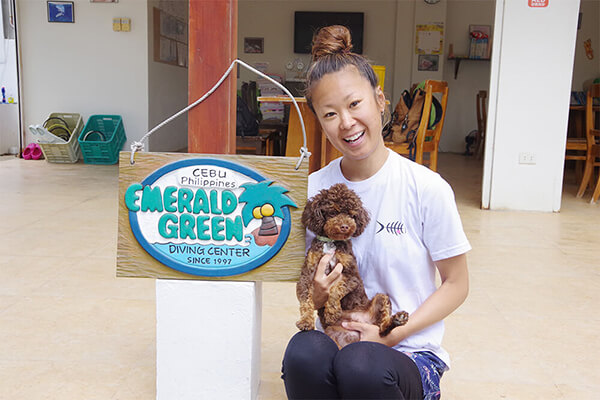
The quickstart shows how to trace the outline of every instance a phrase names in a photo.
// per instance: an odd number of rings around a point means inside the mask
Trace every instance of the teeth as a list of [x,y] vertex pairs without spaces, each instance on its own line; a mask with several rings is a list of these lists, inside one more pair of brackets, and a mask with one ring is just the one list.
[[350,137],[345,138],[344,140],[348,142],[352,142],[356,140],[363,135],[364,131],[362,131]]

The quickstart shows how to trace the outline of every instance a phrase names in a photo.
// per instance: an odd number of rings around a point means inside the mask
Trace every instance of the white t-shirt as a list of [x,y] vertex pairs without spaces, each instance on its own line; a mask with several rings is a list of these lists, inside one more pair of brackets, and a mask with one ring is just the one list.
[[[359,237],[352,239],[353,248],[367,295],[371,298],[377,293],[384,293],[389,295],[394,313],[403,310],[411,314],[436,290],[435,277],[435,266],[433,262],[466,253],[471,247],[464,233],[451,187],[440,175],[389,150],[389,155],[383,167],[373,176],[363,181],[353,182],[346,180],[340,169],[340,157],[322,169],[311,174],[308,180],[308,198],[312,197],[320,191],[337,183],[344,183],[359,195],[371,218],[369,225]],[[444,329],[443,320],[400,342],[395,348],[403,352],[431,351],[450,367],[449,355],[441,346]],[[307,244],[312,241],[314,234],[307,230]]]

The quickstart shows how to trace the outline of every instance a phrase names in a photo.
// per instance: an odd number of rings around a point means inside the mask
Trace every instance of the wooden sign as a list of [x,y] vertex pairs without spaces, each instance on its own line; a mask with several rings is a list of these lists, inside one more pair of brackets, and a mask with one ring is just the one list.
[[305,231],[301,223],[301,213],[306,202],[308,162],[304,162],[298,171],[294,169],[298,158],[231,155],[215,155],[172,153],[136,153],[136,164],[130,165],[130,152],[121,152],[119,168],[119,222],[117,264],[117,276],[186,279],[210,279],[256,281],[297,281],[304,258],[305,250]]

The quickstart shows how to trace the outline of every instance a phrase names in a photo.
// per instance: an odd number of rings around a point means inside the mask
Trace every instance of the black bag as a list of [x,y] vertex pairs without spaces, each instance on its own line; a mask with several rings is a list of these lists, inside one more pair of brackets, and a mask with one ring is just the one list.
[[244,137],[245,136],[257,136],[259,129],[259,124],[257,120],[250,110],[248,106],[238,94],[237,98],[236,127],[236,135]]

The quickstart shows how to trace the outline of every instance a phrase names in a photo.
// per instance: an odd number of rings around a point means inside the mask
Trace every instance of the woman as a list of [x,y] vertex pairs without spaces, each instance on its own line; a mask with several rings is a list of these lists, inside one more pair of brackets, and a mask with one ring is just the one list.
[[[405,310],[410,313],[408,324],[394,329],[386,338],[379,337],[377,326],[356,322],[344,323],[345,328],[359,332],[361,341],[340,349],[321,331],[302,331],[293,337],[287,347],[282,369],[287,394],[290,399],[384,398],[389,399],[439,399],[439,379],[449,365],[448,353],[440,346],[444,329],[442,320],[462,304],[468,294],[468,277],[466,253],[471,248],[464,233],[451,188],[439,175],[388,150],[384,145],[382,134],[382,121],[385,108],[385,97],[367,60],[351,52],[351,39],[348,30],[341,26],[330,26],[320,30],[313,43],[313,62],[307,76],[307,100],[328,139],[344,156],[309,176],[308,197],[336,183],[344,183],[358,194],[370,213],[371,222],[363,234],[353,240],[353,247],[368,297],[379,292],[389,294],[394,312]],[[324,272],[330,256],[324,256],[321,260],[314,279],[315,309],[322,307],[328,296],[329,289],[340,279],[342,267],[339,263],[328,276]],[[441,286],[435,287],[435,268],[441,276]]]

